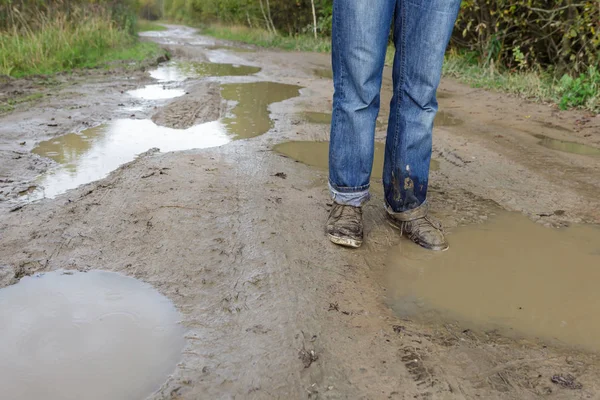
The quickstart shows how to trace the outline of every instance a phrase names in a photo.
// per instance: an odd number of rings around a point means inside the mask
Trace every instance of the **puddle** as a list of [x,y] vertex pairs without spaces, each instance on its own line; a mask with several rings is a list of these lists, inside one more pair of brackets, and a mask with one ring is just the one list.
[[[322,141],[320,142],[312,141],[293,141],[279,144],[274,147],[274,151],[287,156],[304,164],[324,170],[328,170],[329,142]],[[374,160],[372,174],[372,179],[381,179],[382,177],[385,144],[377,142],[375,146]],[[432,160],[429,168],[433,171],[439,170],[439,162],[436,160]]]
[[[300,114],[301,117],[306,121],[310,123],[319,124],[323,124],[330,125],[332,118],[332,113],[312,112],[308,111]],[[385,125],[378,120],[376,120],[376,128],[380,128]]]
[[448,127],[461,125],[464,121],[450,113],[442,110],[437,112],[434,122],[434,126],[444,126]]
[[250,138],[266,133],[273,127],[273,122],[270,118],[270,114],[268,108],[270,104],[280,102],[300,95],[301,86],[291,85],[272,82],[255,82],[248,83],[223,84],[221,94],[224,99],[237,103],[231,111],[232,116],[222,119],[228,131],[239,139]]
[[563,152],[571,153],[575,154],[584,155],[600,156],[600,149],[595,147],[589,146],[574,142],[560,140],[556,139],[540,134],[536,134],[533,136],[540,140],[539,144],[547,148]]
[[170,88],[162,84],[151,84],[153,85],[148,85],[143,88],[133,90],[126,92],[134,97],[141,99],[148,100],[158,100],[169,99],[178,97],[182,96],[186,94],[185,90],[178,88]]
[[251,66],[234,64],[212,63],[184,62],[169,63],[158,68],[150,72],[150,75],[157,80],[165,82],[180,82],[190,78],[232,76],[245,76],[254,74],[260,71],[262,68]]
[[82,132],[64,135],[41,143],[31,151],[36,154],[53,159],[60,165],[45,174],[35,184],[39,187],[27,198],[34,200],[45,197],[52,198],[80,185],[103,178],[123,164],[134,160],[137,155],[157,146],[163,152],[220,146],[231,141],[223,125],[216,121],[198,125],[184,130],[175,129],[159,126],[150,120],[140,120],[122,119],[113,121],[109,124],[89,129]]
[[563,343],[596,351],[600,351],[600,321],[597,317],[600,304],[600,267],[600,228],[596,226],[575,226],[560,230],[542,227],[519,214],[503,213],[484,224],[459,228],[449,235],[450,249],[443,253],[430,252],[404,240],[388,254],[384,279],[394,310],[403,317],[431,322],[459,321],[466,327],[488,330],[495,329],[510,336],[540,338],[551,341],[555,339]]
[[250,48],[246,48],[233,46],[219,45],[211,45],[213,46],[208,46],[207,49],[212,50],[225,50],[234,52],[245,53],[255,52],[257,50]]
[[25,277],[18,283],[0,290],[0,384],[3,398],[14,400],[44,399],[49,400],[120,400],[143,399],[155,392],[175,369],[185,344],[183,328],[179,324],[180,315],[170,301],[149,285],[116,273],[98,271],[65,273],[57,270],[40,276]]
[[318,69],[313,69],[313,73],[317,76],[321,78],[328,79],[333,79],[333,72],[331,69],[321,68],[316,68]]

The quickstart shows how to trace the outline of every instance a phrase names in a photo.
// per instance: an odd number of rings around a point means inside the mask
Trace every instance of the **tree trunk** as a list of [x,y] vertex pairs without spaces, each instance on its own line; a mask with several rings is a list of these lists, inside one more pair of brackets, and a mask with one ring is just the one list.
[[271,27],[263,6],[262,0],[259,0],[260,8],[264,19],[267,27],[268,32],[271,33]]
[[270,22],[272,31],[276,36],[277,32],[277,31],[274,25],[271,14],[270,8],[270,4],[269,0],[266,0],[266,6],[267,10],[268,20]]
[[314,0],[311,0],[312,11],[313,19],[313,24],[314,36],[316,40],[317,38],[317,21],[315,7]]

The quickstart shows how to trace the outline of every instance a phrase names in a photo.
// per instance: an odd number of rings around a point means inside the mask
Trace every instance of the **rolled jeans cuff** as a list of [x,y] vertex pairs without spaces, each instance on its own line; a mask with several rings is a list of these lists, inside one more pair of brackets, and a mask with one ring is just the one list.
[[385,204],[385,208],[388,214],[395,219],[402,222],[412,221],[418,219],[425,217],[428,213],[429,209],[429,205],[426,201],[417,207],[412,209],[400,212],[396,212],[392,210],[391,206],[388,205],[386,200]]
[[336,189],[329,182],[329,189],[332,199],[337,203],[343,205],[347,205],[356,207],[360,207],[370,199],[370,195],[369,188],[357,191],[346,192],[342,192]]

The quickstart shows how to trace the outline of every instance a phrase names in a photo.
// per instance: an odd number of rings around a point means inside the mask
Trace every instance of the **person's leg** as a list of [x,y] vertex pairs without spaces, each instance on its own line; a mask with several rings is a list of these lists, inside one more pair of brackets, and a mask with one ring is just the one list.
[[333,5],[332,40],[332,57],[334,89],[329,158],[329,185],[332,196],[336,203],[344,205],[361,206],[369,197],[369,184],[373,161],[375,124],[379,110],[382,75],[390,28],[396,0],[334,0]]
[[[439,84],[444,56],[460,6],[460,0],[397,0],[394,27],[394,41],[396,48],[393,73],[394,91],[391,105],[386,146],[383,179],[386,205],[389,213],[398,221],[407,222],[419,220],[425,237],[412,237],[410,232],[411,239],[425,247],[437,249],[448,248],[443,235],[436,225],[427,218],[427,207],[426,203],[432,145],[432,131],[434,118],[437,111],[436,91]],[[403,224],[407,232],[412,229],[410,225]]]
[[362,204],[369,199],[369,186],[374,154],[374,137],[376,121],[379,110],[382,75],[390,28],[396,0],[333,0],[332,57],[334,90],[329,159],[329,189],[334,202],[327,223],[327,232],[330,240],[334,243],[350,247],[359,247],[363,241]]

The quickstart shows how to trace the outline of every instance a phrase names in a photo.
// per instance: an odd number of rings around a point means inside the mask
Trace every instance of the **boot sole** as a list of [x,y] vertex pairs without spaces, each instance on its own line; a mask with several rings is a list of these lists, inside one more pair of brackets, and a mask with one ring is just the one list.
[[362,244],[362,240],[358,240],[354,239],[338,237],[330,234],[328,234],[329,240],[333,243],[342,246],[352,248],[359,248]]
[[[432,245],[428,243],[416,240],[406,237],[414,243],[426,249],[436,251],[446,251],[450,248],[448,244],[440,245]],[[397,225],[395,221],[388,217],[388,222],[390,226],[397,230],[401,230],[401,226]]]

